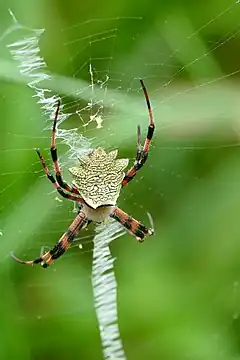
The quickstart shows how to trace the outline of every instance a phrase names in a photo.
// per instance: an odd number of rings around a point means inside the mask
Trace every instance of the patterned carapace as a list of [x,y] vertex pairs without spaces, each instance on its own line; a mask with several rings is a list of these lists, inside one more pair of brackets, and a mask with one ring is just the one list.
[[[128,159],[116,159],[117,155],[117,150],[107,153],[100,147],[91,151],[91,152],[80,159],[76,166],[69,169],[73,177],[72,186],[63,180],[57,156],[56,139],[56,127],[60,106],[60,100],[58,103],[53,125],[50,150],[55,172],[55,177],[50,173],[42,156],[37,149],[37,153],[46,175],[61,196],[78,203],[78,213],[74,220],[66,232],[62,236],[54,247],[35,260],[25,261],[18,258],[12,253],[12,258],[19,263],[31,265],[39,263],[45,268],[62,255],[71,245],[74,239],[83,227],[93,221],[100,222],[105,221],[109,216],[122,224],[128,231],[132,235],[141,243],[147,235],[153,235],[154,231],[153,228],[148,228],[127,214],[116,206],[116,202],[119,196],[121,188],[131,181],[135,176],[138,170],[143,166],[147,159],[149,147],[152,139],[155,127],[150,103],[147,91],[142,79],[140,81],[147,104],[149,116],[149,123],[147,135],[143,147],[141,144],[140,126],[137,127],[137,154],[133,165],[126,173],[124,170],[128,164]],[[150,221],[152,226],[152,221],[149,214]]]

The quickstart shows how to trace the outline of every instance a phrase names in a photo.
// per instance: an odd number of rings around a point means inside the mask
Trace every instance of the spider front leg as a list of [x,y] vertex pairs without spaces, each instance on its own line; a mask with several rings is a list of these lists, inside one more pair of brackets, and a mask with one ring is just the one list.
[[145,86],[143,82],[143,80],[140,80],[141,85],[144,93],[148,109],[149,117],[149,123],[147,136],[145,140],[144,146],[142,148],[141,141],[140,127],[138,124],[137,133],[137,152],[135,160],[133,167],[128,170],[125,175],[122,181],[122,186],[124,186],[132,180],[136,174],[139,169],[143,166],[146,161],[148,157],[148,152],[153,135],[155,127],[151,106],[148,94]]
[[38,258],[34,259],[36,260],[25,261],[18,258],[12,253],[11,254],[12,258],[17,262],[22,264],[31,265],[37,264],[39,263],[45,268],[47,267],[52,263],[58,258],[64,254],[66,250],[70,247],[74,239],[80,231],[82,227],[86,224],[88,224],[88,220],[85,214],[81,211],[80,211],[68,229],[62,236],[56,245],[49,251],[48,251],[44,254]]
[[[152,226],[152,228],[148,228],[135,219],[130,216],[119,208],[117,206],[112,213],[109,215],[124,226],[129,232],[132,235],[140,242],[143,242],[145,237],[148,235],[154,235],[154,230]],[[150,217],[151,225],[153,226],[151,217],[149,216]]]

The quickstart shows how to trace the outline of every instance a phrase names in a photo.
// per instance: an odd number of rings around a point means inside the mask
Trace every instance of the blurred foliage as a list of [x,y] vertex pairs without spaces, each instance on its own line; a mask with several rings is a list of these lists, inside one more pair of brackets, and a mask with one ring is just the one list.
[[[240,283],[240,226],[239,222],[240,206],[239,96],[240,48],[239,25],[240,5],[229,0],[201,2],[175,1],[167,2],[111,1],[98,2],[30,1],[2,0],[0,6],[0,51],[1,159],[0,189],[1,199],[1,234],[0,359],[101,359],[101,345],[93,302],[91,283],[91,241],[84,246],[85,251],[73,248],[46,271],[39,267],[23,267],[11,261],[8,254],[13,249],[17,254],[30,259],[38,255],[42,246],[50,246],[56,243],[73,218],[72,205],[67,201],[59,202],[45,178],[33,148],[40,147],[49,162],[48,152],[50,132],[44,130],[46,124],[39,105],[33,97],[33,93],[11,68],[5,45],[9,40],[1,36],[11,24],[8,8],[12,10],[19,21],[30,28],[46,28],[41,41],[41,49],[51,72],[62,76],[59,82],[53,81],[53,87],[66,96],[72,80],[90,82],[87,66],[77,73],[81,66],[92,57],[96,59],[98,73],[108,70],[110,53],[113,58],[110,66],[126,93],[116,90],[118,82],[111,78],[109,90],[116,96],[117,112],[108,107],[103,129],[97,130],[91,125],[84,134],[94,139],[93,144],[103,143],[107,148],[120,147],[120,157],[128,157],[133,160],[136,149],[136,124],[141,123],[143,133],[147,116],[146,107],[136,77],[144,77],[154,107],[157,129],[147,164],[132,183],[122,190],[119,206],[139,220],[147,223],[147,210],[152,214],[157,234],[139,246],[128,234],[111,245],[113,256],[118,257],[115,265],[118,287],[119,321],[124,346],[128,359],[197,360],[240,359]],[[115,43],[102,36],[99,44],[93,43],[90,50],[79,52],[80,42],[76,40],[102,32],[117,28]],[[73,118],[65,126],[78,126],[79,119]],[[81,235],[92,237],[92,227]],[[60,145],[60,154],[64,156],[67,147]],[[21,33],[14,32],[15,39],[21,39]],[[139,22],[130,17],[144,17]],[[87,21],[102,17],[104,21]],[[126,18],[120,22],[116,17]],[[166,87],[162,85],[172,79]],[[128,96],[118,98],[123,93]]]

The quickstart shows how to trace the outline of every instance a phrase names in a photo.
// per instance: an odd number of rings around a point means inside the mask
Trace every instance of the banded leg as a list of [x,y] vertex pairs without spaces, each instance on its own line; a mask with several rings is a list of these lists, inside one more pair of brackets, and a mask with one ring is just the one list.
[[43,167],[46,175],[49,180],[51,181],[53,185],[61,196],[70,200],[80,202],[84,202],[82,198],[76,195],[72,195],[65,192],[61,187],[54,177],[49,171],[48,167],[47,167],[45,162],[43,156],[41,155],[39,150],[36,150]]
[[109,215],[117,221],[121,223],[129,232],[132,235],[140,242],[144,241],[145,236],[148,235],[153,235],[154,233],[154,229],[152,228],[148,228],[135,219],[130,216],[119,208],[117,207],[116,207],[113,212]]
[[70,185],[65,181],[63,179],[58,161],[56,143],[56,127],[58,116],[59,116],[60,106],[61,105],[60,100],[58,100],[57,107],[54,119],[52,131],[51,144],[51,150],[50,148],[51,155],[55,170],[56,175],[56,179],[59,185],[64,189],[69,192],[79,195],[79,191],[77,189]]
[[44,254],[38,258],[34,259],[36,260],[25,261],[18,258],[12,253],[11,252],[11,256],[16,262],[27,265],[32,265],[40,263],[42,267],[46,268],[58,258],[64,254],[66,250],[70,247],[74,239],[85,224],[89,222],[87,218],[83,212],[79,212],[79,213],[74,220],[68,229],[62,236],[56,245],[49,251]]
[[135,160],[133,167],[129,169],[126,173],[124,178],[122,182],[122,186],[124,186],[132,180],[136,174],[139,169],[143,166],[146,161],[148,157],[148,152],[153,135],[155,127],[154,121],[153,118],[152,110],[148,94],[145,86],[143,82],[143,80],[140,80],[141,85],[144,93],[148,109],[149,117],[149,123],[147,135],[144,145],[142,148],[140,137],[141,137],[140,127],[138,124],[137,131],[137,152]]

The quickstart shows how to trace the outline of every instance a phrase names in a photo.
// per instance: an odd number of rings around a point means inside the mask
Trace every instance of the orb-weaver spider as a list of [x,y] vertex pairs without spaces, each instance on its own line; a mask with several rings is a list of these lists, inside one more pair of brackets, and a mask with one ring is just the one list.
[[140,81],[147,104],[149,116],[149,124],[146,139],[143,147],[141,146],[140,137],[140,126],[137,127],[137,154],[133,165],[125,174],[123,171],[128,164],[128,159],[116,159],[117,154],[117,150],[107,153],[100,147],[92,151],[87,155],[79,159],[79,163],[74,167],[70,168],[69,170],[73,177],[72,186],[63,180],[57,157],[56,138],[56,127],[60,106],[60,100],[58,102],[52,129],[51,146],[50,152],[55,170],[56,179],[49,171],[42,156],[37,149],[37,153],[44,169],[46,175],[61,196],[70,200],[77,202],[79,209],[78,213],[73,222],[54,247],[35,260],[28,261],[20,260],[12,253],[11,255],[14,260],[22,264],[32,265],[39,263],[45,268],[62,255],[71,245],[75,237],[84,225],[87,225],[93,221],[100,222],[104,221],[110,216],[123,225],[138,241],[142,242],[146,235],[153,235],[154,231],[153,228],[148,228],[127,214],[115,205],[119,195],[121,188],[131,181],[139,170],[147,160],[149,148],[155,127],[150,103],[147,91],[142,79]]

